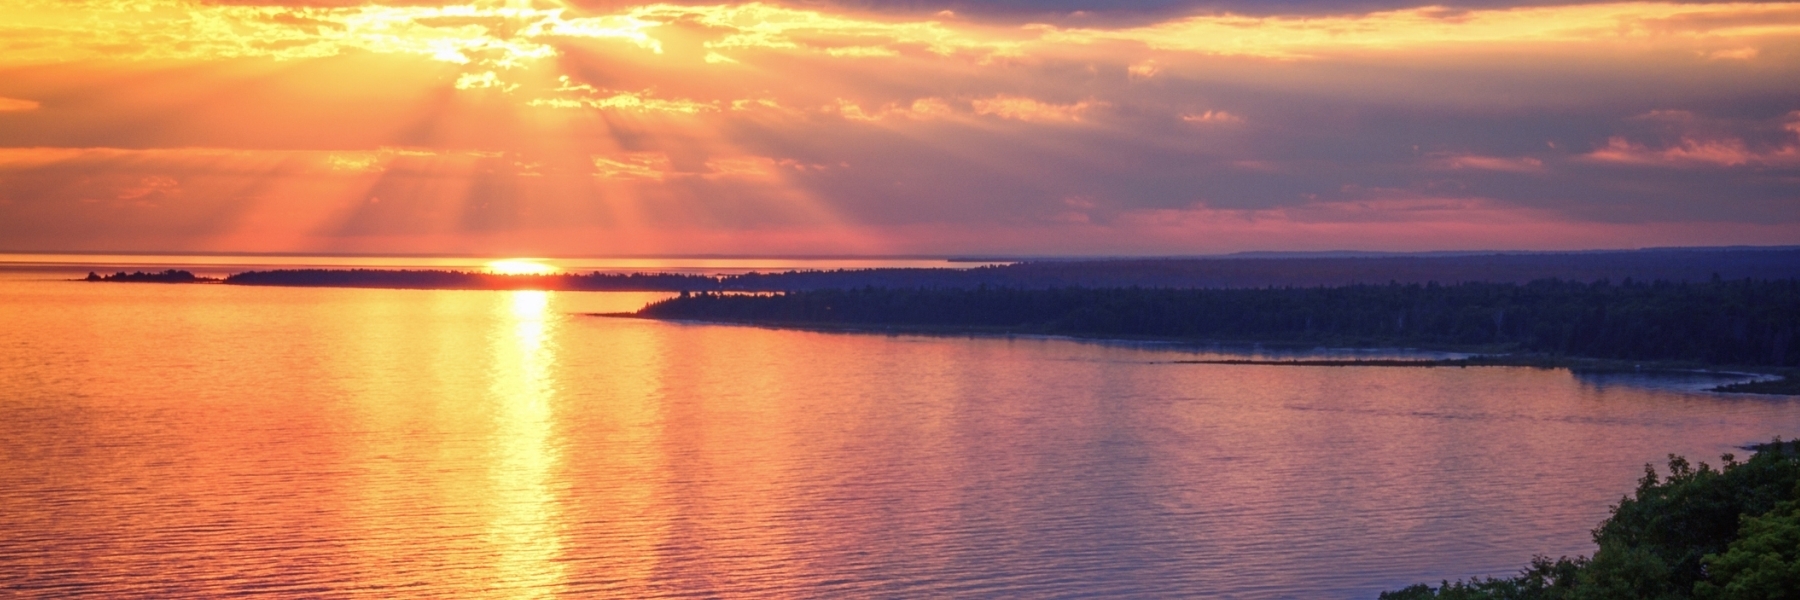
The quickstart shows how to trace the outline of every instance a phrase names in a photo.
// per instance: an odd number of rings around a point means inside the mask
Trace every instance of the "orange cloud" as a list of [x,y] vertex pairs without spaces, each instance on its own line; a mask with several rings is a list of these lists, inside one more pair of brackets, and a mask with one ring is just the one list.
[[661,181],[670,175],[673,169],[669,158],[663,153],[642,152],[625,154],[609,157],[594,157],[593,162],[598,176],[604,179],[623,180],[638,180]]
[[727,177],[733,177],[754,178],[758,179],[775,177],[778,173],[778,166],[775,160],[764,157],[732,157],[708,160],[705,165],[708,170],[705,176],[710,178]]
[[1692,4],[1624,2],[1616,3],[1456,11],[1452,13],[1436,6],[1345,16],[1317,17],[1206,15],[1124,30],[1076,29],[1048,31],[1043,40],[1085,44],[1114,40],[1139,42],[1160,49],[1210,54],[1292,59],[1316,58],[1335,54],[1501,46],[1515,50],[1522,47],[1570,44],[1605,46],[1618,44],[1716,46],[1731,41],[1800,35],[1800,5],[1784,3]]
[[1752,47],[1743,47],[1739,48],[1716,50],[1703,53],[1707,58],[1715,60],[1750,60],[1756,58],[1759,53],[1759,49]]
[[[617,110],[650,113],[670,113],[690,115],[722,110],[718,102],[704,102],[680,98],[658,98],[648,90],[641,92],[619,91],[604,91],[587,84],[574,83],[569,76],[560,76],[558,85],[548,97],[535,98],[527,102],[528,106],[555,108],[584,108],[602,110]],[[732,103],[734,109],[739,110],[772,104],[772,100],[739,100]],[[508,91],[518,88],[517,83],[503,90]]]
[[898,102],[890,103],[872,112],[866,111],[858,104],[841,98],[835,99],[835,106],[826,107],[826,111],[833,111],[846,119],[856,121],[876,121],[889,118],[923,119],[930,118],[942,118],[956,115],[958,111],[949,101],[935,97],[917,99],[905,104]]
[[1153,78],[1162,71],[1162,67],[1153,59],[1149,59],[1128,66],[1127,71],[1128,76],[1134,80],[1145,80]]
[[1085,112],[1106,103],[1086,100],[1070,104],[1057,104],[1044,102],[1027,97],[1004,95],[1000,95],[989,98],[972,99],[971,104],[974,114],[995,116],[1001,118],[1032,122],[1080,122]]
[[[0,234],[99,239],[134,231],[128,222],[70,207],[88,200],[116,208],[121,196],[158,202],[164,228],[263,244],[396,243],[564,230],[571,245],[596,236],[648,243],[661,232],[688,231],[712,241],[778,229],[807,240],[843,239],[794,233],[800,225],[867,234],[896,249],[914,242],[894,232],[913,226],[964,246],[909,248],[932,253],[977,247],[990,238],[949,233],[1014,228],[1099,251],[1151,239],[1172,253],[1233,236],[1230,226],[1306,243],[1308,234],[1399,231],[1402,222],[1473,232],[1482,223],[1622,222],[1691,217],[1783,224],[1800,243],[1792,195],[1800,121],[1800,83],[1780,75],[1800,68],[1800,2],[1745,4],[1616,3],[1454,11],[1429,8],[1327,16],[1196,15],[1131,26],[1000,25],[942,16],[854,13],[820,4],[612,5],[484,2],[453,6],[335,1],[288,7],[167,0],[13,1],[0,25],[0,93],[50,102],[0,100]],[[1594,165],[1633,165],[1629,177]],[[1647,96],[1665,110],[1643,113]]]
[[116,196],[118,200],[131,201],[138,201],[147,203],[153,198],[180,193],[180,184],[176,179],[166,176],[151,176],[142,178],[135,185],[119,190]]

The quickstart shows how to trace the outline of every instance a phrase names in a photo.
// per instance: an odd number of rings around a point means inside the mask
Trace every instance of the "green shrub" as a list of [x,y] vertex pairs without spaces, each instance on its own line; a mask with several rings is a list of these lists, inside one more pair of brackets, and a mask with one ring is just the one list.
[[1747,462],[1740,463],[1731,455],[1725,455],[1720,470],[1701,462],[1697,468],[1684,458],[1670,455],[1667,479],[1661,479],[1649,464],[1634,494],[1613,507],[1612,515],[1593,531],[1598,549],[1593,557],[1552,561],[1540,556],[1516,578],[1447,582],[1435,589],[1423,584],[1381,594],[1384,600],[1442,599],[1573,600],[1800,599],[1800,454],[1778,440],[1759,449]]
[[[1703,560],[1709,578],[1696,584],[1695,597],[1709,600],[1759,600],[1800,599],[1800,502],[1783,502],[1774,510],[1764,515],[1745,519],[1736,539],[1723,554],[1706,556]],[[1800,489],[1794,494],[1800,497]]]

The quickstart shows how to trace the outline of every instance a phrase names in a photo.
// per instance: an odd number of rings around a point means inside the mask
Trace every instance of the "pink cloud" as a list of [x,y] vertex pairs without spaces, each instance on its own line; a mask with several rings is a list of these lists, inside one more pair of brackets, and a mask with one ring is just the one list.
[[1221,110],[1208,110],[1203,112],[1182,115],[1182,120],[1189,123],[1204,124],[1217,124],[1240,123],[1245,120],[1240,116]]
[[1068,122],[1081,121],[1085,112],[1105,103],[1088,100],[1070,104],[1058,104],[1045,102],[1025,97],[1000,95],[995,97],[972,100],[971,104],[976,114],[985,115],[1030,122]]
[[1541,173],[1545,171],[1543,160],[1531,157],[1502,157],[1471,155],[1439,155],[1434,157],[1434,164],[1437,168],[1457,170],[1468,169],[1516,173]]
[[1621,136],[1609,138],[1607,145],[1583,156],[1588,160],[1615,164],[1676,167],[1715,166],[1732,167],[1750,165],[1787,166],[1800,165],[1800,147],[1792,144],[1771,149],[1759,151],[1749,148],[1743,140],[1732,138],[1707,140],[1683,137],[1680,143],[1660,149],[1652,149],[1644,145],[1634,143]]

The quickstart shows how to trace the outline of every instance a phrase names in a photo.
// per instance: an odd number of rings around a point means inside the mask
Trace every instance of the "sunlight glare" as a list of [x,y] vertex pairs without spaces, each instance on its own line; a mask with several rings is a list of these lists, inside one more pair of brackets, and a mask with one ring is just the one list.
[[507,259],[487,262],[486,269],[492,273],[502,275],[543,275],[554,274],[560,270],[556,267],[529,259]]
[[494,562],[499,580],[516,583],[510,597],[522,598],[552,597],[564,578],[561,499],[553,485],[561,458],[556,434],[557,424],[555,373],[558,359],[554,340],[556,321],[546,318],[552,294],[542,291],[516,291],[500,304],[499,335],[494,336],[490,392],[494,405],[493,467],[491,472],[493,509],[486,538],[496,551]]

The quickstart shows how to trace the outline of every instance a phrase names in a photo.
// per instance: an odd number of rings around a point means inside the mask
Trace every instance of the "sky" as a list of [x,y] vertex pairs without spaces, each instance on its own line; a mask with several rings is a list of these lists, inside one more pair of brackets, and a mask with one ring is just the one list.
[[1136,0],[884,0],[651,4],[617,0],[475,2],[316,0],[0,0],[0,250],[423,253],[499,255],[857,254],[1174,255],[1260,250],[1379,250],[1578,249],[1689,245],[1800,244],[1800,3],[1474,2],[1441,6],[1390,0]]

